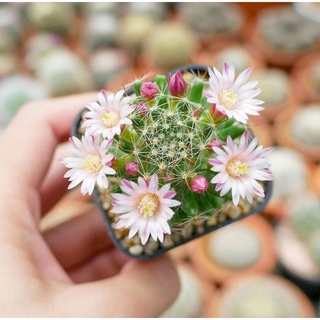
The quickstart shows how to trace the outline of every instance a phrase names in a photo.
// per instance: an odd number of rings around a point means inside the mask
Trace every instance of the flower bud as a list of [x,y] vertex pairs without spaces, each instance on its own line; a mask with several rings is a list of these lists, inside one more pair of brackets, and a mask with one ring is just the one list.
[[126,168],[126,172],[128,175],[132,175],[132,176],[137,174],[139,170],[138,163],[133,161],[126,163],[125,170]]
[[182,75],[179,71],[178,71],[173,74],[174,75],[169,74],[168,77],[168,85],[170,93],[174,96],[181,96],[184,94],[186,87],[186,83]]
[[144,102],[140,102],[137,107],[137,112],[140,116],[144,118],[147,117],[148,114],[150,110],[148,106]]
[[213,147],[221,148],[222,146],[221,142],[219,141],[221,140],[215,139],[217,140],[212,140],[208,143],[207,148],[208,150],[212,151],[213,149]]
[[174,177],[172,173],[170,173],[165,177],[165,181],[168,183],[172,183],[174,181]]
[[216,104],[212,104],[210,107],[209,111],[212,117],[215,121],[216,122],[223,121],[221,120],[227,119],[227,115],[223,113],[218,110],[217,111]]
[[204,176],[199,176],[201,175],[194,177],[191,182],[191,189],[193,192],[202,194],[203,193],[208,189],[209,185],[209,183]]
[[158,88],[156,84],[152,82],[146,82],[142,84],[140,88],[140,92],[143,97],[147,99],[152,99],[158,92]]

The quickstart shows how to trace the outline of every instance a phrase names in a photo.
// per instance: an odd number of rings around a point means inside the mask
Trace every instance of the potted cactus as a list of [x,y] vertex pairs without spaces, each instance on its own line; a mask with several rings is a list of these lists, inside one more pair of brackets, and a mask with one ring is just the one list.
[[228,282],[222,290],[221,297],[211,302],[211,310],[207,316],[211,318],[301,318],[309,318],[315,317],[315,311],[311,302],[305,294],[294,284],[278,275],[266,274],[267,275],[254,274],[253,275],[239,276]]
[[[312,193],[305,193],[289,203],[287,209],[288,213],[285,219],[277,225],[276,229],[275,238],[278,250],[279,262],[279,266],[284,275],[294,282],[300,287],[312,298],[320,296],[320,262],[319,258],[320,254],[320,202],[318,197]],[[298,261],[289,253],[293,251],[300,257]]]
[[[269,223],[261,216],[255,215],[224,228],[199,239],[191,243],[188,247],[190,259],[195,269],[205,276],[207,280],[222,285],[234,277],[240,275],[252,274],[253,272],[266,273],[270,272],[276,267],[276,255],[273,240],[273,231]],[[240,206],[231,206],[228,213],[233,219],[241,214]],[[248,211],[249,206],[243,201],[240,205],[246,206]]]
[[[61,160],[70,170],[64,175],[71,181],[69,189],[81,183],[81,193],[93,194],[103,212],[109,230],[117,245],[129,255],[140,258],[152,257],[243,217],[262,210],[270,196],[272,175],[269,169],[269,162],[263,157],[272,150],[258,145],[258,138],[251,139],[247,126],[247,114],[260,114],[262,101],[254,98],[262,89],[256,88],[257,82],[246,83],[252,69],[245,70],[235,79],[234,66],[225,64],[222,74],[215,68],[211,69],[204,66],[187,66],[164,75],[156,75],[153,81],[135,80],[132,91],[112,93],[100,91],[97,102],[88,103],[76,121],[70,148],[71,156]],[[241,197],[250,207],[235,218],[225,215],[224,221],[220,218],[231,205],[238,206]]]
[[315,52],[315,50],[319,48],[319,40],[320,34],[318,26],[315,22],[308,20],[300,15],[291,7],[287,6],[288,7],[278,7],[265,9],[258,15],[257,20],[247,25],[247,37],[252,45],[258,48],[265,56],[269,62],[275,66],[284,67],[291,67],[297,59],[309,52]]

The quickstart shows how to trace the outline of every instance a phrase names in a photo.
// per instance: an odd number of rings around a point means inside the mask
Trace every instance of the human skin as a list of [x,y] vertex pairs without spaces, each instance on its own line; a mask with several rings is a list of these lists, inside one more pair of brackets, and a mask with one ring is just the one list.
[[147,261],[140,261],[129,258],[115,248],[107,235],[101,215],[95,208],[41,234],[39,226],[41,217],[52,208],[66,192],[69,182],[62,176],[67,169],[57,161],[57,146],[68,139],[73,119],[86,103],[96,100],[97,93],[90,93],[30,103],[22,108],[11,122],[0,138],[0,285],[0,317],[157,317],[170,306],[178,294],[180,282],[173,264],[166,255]]

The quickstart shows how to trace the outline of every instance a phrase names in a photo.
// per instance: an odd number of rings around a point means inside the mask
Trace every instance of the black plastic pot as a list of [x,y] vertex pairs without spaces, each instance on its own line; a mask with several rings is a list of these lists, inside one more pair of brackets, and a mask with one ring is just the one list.
[[[165,248],[161,248],[151,254],[146,254],[136,255],[129,252],[121,243],[116,237],[114,230],[111,225],[111,221],[109,220],[108,215],[105,209],[104,209],[100,200],[100,196],[96,188],[95,190],[94,188],[93,197],[103,216],[106,223],[107,231],[108,229],[109,234],[117,248],[126,254],[134,258],[139,259],[149,259],[160,255],[174,248],[184,244],[190,241],[207,234],[246,217],[256,213],[260,213],[264,208],[267,204],[271,196],[272,192],[272,181],[266,181],[264,185],[265,187],[265,197],[262,202],[257,205],[256,207],[246,214],[242,215],[237,218],[227,220],[218,225],[206,228],[202,233],[196,231],[190,238],[183,240],[171,246]],[[207,74],[207,67],[202,65],[188,65],[173,70],[168,73],[173,73],[179,70],[181,73],[186,72],[190,72],[200,76]],[[82,118],[83,111],[76,116],[72,129],[71,135],[79,137],[79,128]],[[134,92],[129,90],[127,93],[130,95]]]

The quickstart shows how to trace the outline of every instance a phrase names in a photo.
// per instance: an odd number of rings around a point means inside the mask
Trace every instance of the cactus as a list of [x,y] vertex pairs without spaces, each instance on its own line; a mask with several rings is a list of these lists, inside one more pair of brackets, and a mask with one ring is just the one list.
[[21,75],[15,75],[6,78],[0,82],[0,122],[3,126],[9,123],[9,122],[21,106],[26,103],[35,100],[39,100],[47,98],[48,94],[46,89],[43,85],[33,78]]
[[84,39],[85,45],[89,50],[94,50],[100,47],[104,47],[114,45],[116,44],[118,35],[118,21],[117,17],[113,14],[107,13],[95,13],[97,14],[92,14],[88,16],[86,20],[85,25]]
[[307,168],[306,164],[304,160],[300,154],[290,149],[281,147],[275,147],[272,153],[267,157],[271,164],[274,177],[273,194],[274,199],[284,199],[288,198],[293,197],[302,193],[307,190],[308,186]]
[[91,90],[92,86],[92,80],[88,70],[82,61],[72,52],[66,49],[60,49],[52,52],[43,58],[36,71],[37,76],[47,88],[52,96],[58,96]]
[[30,3],[27,9],[27,13],[30,23],[40,30],[45,31],[53,32],[57,32],[63,34],[72,34],[75,30],[75,25],[69,22],[74,21],[75,17],[75,9],[72,3],[63,2],[48,2],[44,3],[36,2],[34,3]]
[[307,239],[311,237],[315,232],[320,232],[320,201],[314,196],[309,194],[304,197],[299,198],[292,202],[289,208],[289,223],[293,230],[299,237],[303,239]]
[[282,104],[288,99],[290,93],[289,82],[289,77],[285,72],[280,69],[269,68],[255,75],[259,81],[263,90],[260,95],[260,99],[264,100],[267,107],[270,107]]
[[252,229],[240,223],[236,223],[215,232],[208,240],[207,251],[210,257],[217,263],[226,268],[235,269],[242,269],[250,267],[253,264],[259,259],[262,253],[262,245],[257,235]]
[[[201,232],[209,218],[218,213],[223,204],[233,203],[236,207],[242,197],[252,204],[257,198],[265,196],[263,186],[257,181],[272,180],[272,175],[269,169],[269,164],[264,158],[272,149],[257,148],[258,139],[249,142],[249,133],[246,129],[246,112],[257,114],[262,108],[260,99],[242,100],[232,86],[235,68],[226,64],[222,75],[216,69],[205,69],[197,75],[195,71],[183,72],[177,71],[167,76],[157,74],[153,82],[137,79],[133,84],[132,93],[124,97],[124,89],[114,94],[103,91],[98,95],[98,102],[88,103],[83,115],[82,127],[86,130],[80,141],[76,136],[71,138],[75,151],[83,171],[73,176],[79,167],[65,175],[70,175],[71,187],[82,181],[82,193],[92,193],[95,183],[105,192],[100,195],[112,198],[111,220],[115,213],[119,218],[116,222],[115,229],[130,229],[128,237],[132,238],[139,230],[142,245],[145,245],[150,235],[165,246],[173,241],[169,235],[171,229],[182,235],[187,231]],[[242,90],[248,88],[250,97],[256,96],[261,90],[252,82]],[[76,163],[73,157],[62,160],[69,169]],[[250,75],[251,70],[247,69],[239,75],[241,81]],[[141,217],[129,218],[133,214],[141,215]],[[219,108],[215,102],[219,98]]]
[[196,48],[196,39],[193,33],[185,25],[177,23],[166,22],[158,25],[149,36],[145,44],[145,49],[147,54],[150,58],[154,66],[167,70],[177,68],[178,66],[191,63],[192,57]]
[[298,298],[290,289],[290,287],[285,286],[283,282],[279,282],[274,278],[269,276],[261,277],[258,276],[250,278],[237,284],[226,293],[225,298],[222,302],[221,307],[222,311],[219,315],[220,317],[237,318],[282,318],[301,317],[301,304]]
[[257,25],[257,29],[260,36],[269,44],[275,48],[291,53],[295,53],[313,46],[317,43],[320,35],[319,29],[316,23],[306,19],[301,16],[291,7],[286,7],[284,8],[278,8],[262,12],[258,18]]
[[293,137],[301,143],[307,145],[316,147],[320,147],[320,128],[319,124],[320,118],[320,104],[307,104],[297,112],[294,117],[290,123],[290,131]]
[[228,3],[206,2],[191,2],[189,3],[179,3],[178,6],[179,13],[182,18],[182,21],[196,32],[209,35],[230,34],[235,34],[241,29],[243,22],[243,17],[241,11],[235,5]]

